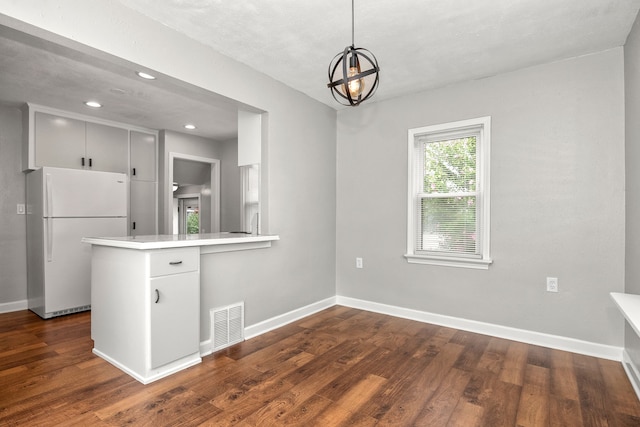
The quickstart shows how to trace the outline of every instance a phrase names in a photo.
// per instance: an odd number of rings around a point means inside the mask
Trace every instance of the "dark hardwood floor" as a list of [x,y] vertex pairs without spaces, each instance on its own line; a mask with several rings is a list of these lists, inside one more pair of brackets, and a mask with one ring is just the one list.
[[148,385],[143,385],[91,353],[89,312],[44,321],[28,311],[0,314],[0,426],[197,426],[201,425],[240,426],[480,426],[640,426],[640,404],[620,363],[367,312],[338,305],[302,320],[203,358],[203,363]]

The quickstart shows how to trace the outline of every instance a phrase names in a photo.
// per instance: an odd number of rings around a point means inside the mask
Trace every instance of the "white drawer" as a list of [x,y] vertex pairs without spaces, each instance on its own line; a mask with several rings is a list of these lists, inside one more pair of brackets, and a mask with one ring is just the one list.
[[200,270],[199,269],[199,247],[186,248],[163,250],[153,251],[150,255],[150,276],[154,277]]

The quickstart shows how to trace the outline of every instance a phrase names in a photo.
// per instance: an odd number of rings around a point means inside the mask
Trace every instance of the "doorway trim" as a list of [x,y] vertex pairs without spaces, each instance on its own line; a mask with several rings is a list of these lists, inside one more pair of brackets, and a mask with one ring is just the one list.
[[[215,233],[220,232],[220,160],[198,156],[174,152],[169,152],[168,177],[167,185],[165,187],[165,200],[169,201],[173,201],[173,195],[172,186],[174,181],[173,177],[174,173],[174,159],[180,159],[210,164],[211,192],[211,205],[212,219],[211,217],[212,229],[208,232]],[[166,203],[165,220],[165,230],[173,230],[173,202]]]

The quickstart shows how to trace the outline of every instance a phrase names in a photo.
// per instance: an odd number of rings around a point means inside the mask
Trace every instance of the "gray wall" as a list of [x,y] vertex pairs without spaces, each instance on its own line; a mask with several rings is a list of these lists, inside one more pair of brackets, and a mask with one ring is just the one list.
[[[626,249],[625,292],[635,294],[640,294],[640,221],[640,171],[638,165],[640,161],[640,111],[640,19],[637,18],[625,46],[625,74],[626,154]],[[640,370],[640,339],[630,326],[626,323],[625,338],[625,347],[636,368]]]
[[237,140],[226,141],[221,144],[223,161],[221,165],[221,199],[225,202],[221,204],[221,231],[236,231],[241,230],[241,181],[240,168],[237,166],[238,162],[238,147]]
[[[338,112],[337,171],[337,295],[615,346],[622,346],[623,337],[620,316],[607,293],[624,290],[624,122],[623,49],[618,49],[532,68]],[[488,271],[410,264],[402,257],[406,249],[407,129],[482,116],[492,116],[491,195],[491,252],[494,263]],[[559,277],[559,294],[545,292],[546,276]],[[355,269],[355,257],[364,257],[364,269]]]
[[16,215],[18,203],[25,204],[25,178],[21,170],[21,162],[22,114],[20,109],[0,104],[0,312],[3,304],[12,303],[22,304],[26,308],[26,226],[25,215]]
[[[115,2],[74,0],[54,3],[44,0],[29,3],[13,2],[3,6],[0,23],[85,51],[91,55],[112,55],[231,98],[268,113],[263,119],[267,132],[262,149],[262,183],[268,187],[268,197],[263,206],[263,230],[278,234],[282,239],[268,249],[205,256],[202,260],[203,295],[202,300],[202,339],[209,337],[208,309],[240,300],[245,300],[247,326],[335,295],[336,114],[334,110],[266,76],[227,58],[196,42]],[[162,175],[166,166],[161,162],[158,169]],[[76,46],[77,41],[87,46]]]
[[[268,218],[268,230],[282,237],[271,249],[203,256],[202,339],[208,338],[207,309],[243,300],[246,304],[246,323],[250,325],[336,294],[350,297],[612,345],[622,345],[622,322],[607,293],[624,290],[624,131],[623,52],[619,49],[418,94],[340,111],[337,122],[335,111],[114,2],[73,0],[56,4],[42,0],[34,2],[13,2],[4,6],[2,23],[75,47],[69,38],[89,46],[80,48],[94,55],[97,49],[266,111],[267,140],[263,146],[262,180],[269,190],[262,219]],[[492,190],[492,253],[495,263],[487,272],[405,263],[407,129],[485,115],[493,117]],[[559,276],[560,293],[551,294],[545,292],[545,276]],[[363,256],[365,269],[355,270],[354,257]]]

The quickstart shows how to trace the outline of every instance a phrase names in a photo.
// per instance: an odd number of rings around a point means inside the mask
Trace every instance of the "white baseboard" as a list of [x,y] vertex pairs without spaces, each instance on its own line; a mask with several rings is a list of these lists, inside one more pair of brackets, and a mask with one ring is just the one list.
[[504,326],[464,319],[394,306],[347,297],[336,296],[336,304],[369,311],[453,328],[467,331],[526,343],[566,351],[617,361],[622,361],[623,348],[574,339]]
[[245,340],[250,339],[293,322],[330,307],[336,305],[336,297],[331,297],[294,310],[247,327],[244,328]]
[[203,357],[212,354],[212,344],[211,339],[208,339],[208,340],[200,342],[200,356]]
[[93,353],[134,378],[145,385],[197,364],[201,363],[201,358],[199,354],[195,353],[189,355],[155,369],[151,369],[146,375],[134,370],[112,358],[94,347],[92,350]]
[[630,357],[626,349],[623,352],[623,357],[622,364],[636,394],[640,400],[640,372],[637,367],[633,362]]
[[6,303],[0,303],[0,313],[5,313],[17,311],[24,310],[28,309],[28,304],[27,300],[19,300],[21,301],[17,301]]
[[[623,348],[537,332],[437,314],[363,300],[341,296],[335,296],[294,310],[258,323],[245,328],[245,341],[335,305],[340,305],[378,313],[472,332],[526,343],[591,356],[623,362]],[[207,340],[200,343],[200,353],[202,357],[211,354],[211,341]]]
[[[337,304],[335,297],[331,297],[274,317],[250,326],[244,328],[244,339],[247,340],[283,326],[333,306]],[[201,358],[212,353],[212,343],[210,338],[208,340],[200,342],[200,352]]]

